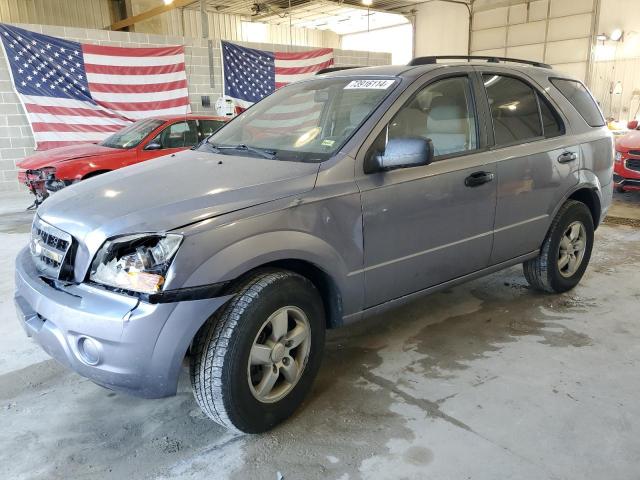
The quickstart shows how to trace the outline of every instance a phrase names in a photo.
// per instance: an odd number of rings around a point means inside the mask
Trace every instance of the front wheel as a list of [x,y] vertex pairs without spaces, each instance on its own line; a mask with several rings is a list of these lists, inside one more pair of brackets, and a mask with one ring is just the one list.
[[530,285],[536,289],[552,293],[562,293],[575,287],[581,279],[589,263],[594,239],[594,227],[591,212],[585,204],[577,201],[569,200],[559,210],[550,227],[538,257],[528,261],[523,264],[524,275]]
[[325,324],[323,305],[318,291],[308,279],[292,272],[271,270],[258,273],[247,279],[239,288],[238,292],[225,307],[205,324],[194,340],[190,367],[191,381],[196,401],[207,416],[225,427],[247,433],[258,433],[270,429],[290,416],[302,402],[309,390],[320,364],[324,344]]

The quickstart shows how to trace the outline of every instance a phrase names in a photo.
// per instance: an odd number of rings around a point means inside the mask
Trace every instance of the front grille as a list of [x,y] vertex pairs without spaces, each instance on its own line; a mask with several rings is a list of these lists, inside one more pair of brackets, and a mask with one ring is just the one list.
[[37,269],[45,276],[55,279],[60,278],[65,266],[72,264],[69,253],[72,245],[72,239],[71,235],[43,221],[36,215],[32,227],[30,246],[31,254]]
[[630,150],[628,153],[629,155],[634,156],[640,156],[640,150]]
[[627,159],[625,163],[626,168],[630,170],[636,171],[640,171],[640,159]]

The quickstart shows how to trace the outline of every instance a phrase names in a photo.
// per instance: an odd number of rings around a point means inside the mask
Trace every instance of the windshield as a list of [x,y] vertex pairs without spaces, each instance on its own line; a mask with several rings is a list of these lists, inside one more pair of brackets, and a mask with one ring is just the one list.
[[152,119],[146,119],[134,123],[108,137],[100,143],[100,145],[111,148],[126,149],[135,147],[154,130],[164,123],[162,120]]
[[256,104],[213,135],[208,141],[210,148],[216,147],[218,152],[238,155],[259,156],[258,149],[268,152],[262,157],[272,159],[303,162],[321,162],[331,157],[368,117],[393,88],[396,81],[391,79],[324,78],[292,84],[277,91]]

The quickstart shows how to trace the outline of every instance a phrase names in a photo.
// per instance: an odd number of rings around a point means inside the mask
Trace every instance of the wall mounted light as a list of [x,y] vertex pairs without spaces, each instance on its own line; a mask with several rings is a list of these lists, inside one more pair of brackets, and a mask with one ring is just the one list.
[[164,0],[164,4],[167,5],[169,5],[173,3],[173,0]]
[[619,29],[616,29],[612,31],[609,37],[612,41],[620,41],[623,37],[624,33],[623,30]]
[[366,6],[371,6],[373,2],[371,1],[373,0],[362,0],[362,4]]
[[601,33],[596,35],[596,40],[603,43],[608,40],[616,42],[624,41],[624,34],[625,32],[621,29],[615,29],[609,34]]
[[612,93],[615,95],[621,95],[623,91],[622,81],[617,81],[614,85],[612,89]]

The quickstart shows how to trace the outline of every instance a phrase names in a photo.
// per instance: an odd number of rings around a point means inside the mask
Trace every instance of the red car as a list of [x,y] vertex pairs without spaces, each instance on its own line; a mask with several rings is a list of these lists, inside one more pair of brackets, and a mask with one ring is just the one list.
[[614,181],[616,188],[619,192],[630,190],[640,191],[640,132],[638,129],[638,121],[634,121],[629,122],[628,127],[631,131],[617,140],[614,167]]
[[61,147],[36,153],[18,163],[18,179],[20,183],[25,184],[36,197],[35,206],[42,202],[48,195],[78,181],[123,167],[190,148],[220,128],[229,118],[195,115],[150,118],[137,121],[96,144],[89,143]]

